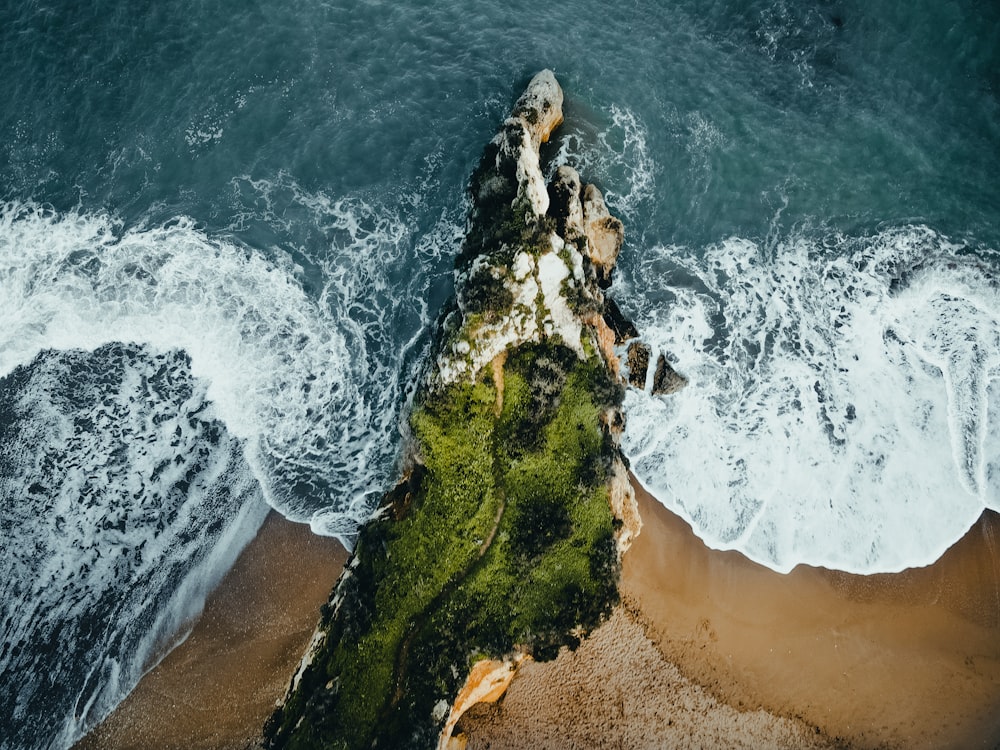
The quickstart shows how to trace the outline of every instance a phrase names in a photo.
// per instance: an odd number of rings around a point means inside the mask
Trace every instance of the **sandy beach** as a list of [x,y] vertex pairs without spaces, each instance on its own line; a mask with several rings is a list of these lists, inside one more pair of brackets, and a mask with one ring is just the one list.
[[108,719],[75,746],[83,750],[114,750],[130,748],[241,750],[256,745],[262,725],[287,688],[288,682],[303,654],[317,622],[321,605],[326,602],[348,554],[336,540],[313,535],[307,525],[291,523],[273,511],[209,600],[188,638],[157,665]]
[[858,576],[799,566],[787,575],[775,573],[734,552],[708,550],[685,523],[636,485],[644,529],[623,560],[623,607],[574,654],[563,653],[555,663],[524,667],[500,705],[477,713],[463,722],[475,748],[552,747],[717,747],[994,748],[1000,740],[1000,553],[997,547],[998,516],[988,512],[936,565],[892,575]]
[[[575,652],[564,651],[555,662],[525,664],[499,704],[474,707],[458,724],[472,748],[736,747],[755,748],[993,748],[1000,740],[1000,518],[989,512],[936,565],[892,575],[856,576],[800,566],[787,575],[777,574],[735,553],[710,550],[676,517],[636,485],[644,529],[623,559],[622,606]],[[301,656],[319,612],[347,556],[342,547],[272,514],[208,603],[190,637],[162,661],[105,723],[78,745],[82,748],[250,748]]]
[[686,675],[709,688],[719,698],[739,708],[764,708],[782,715],[799,717],[853,747],[958,748],[995,747],[1000,739],[1000,518],[989,511],[936,564],[895,574],[859,576],[800,566],[786,575],[777,574],[734,552],[709,551],[692,533],[689,527],[646,493],[639,492],[640,511],[646,526],[624,561],[622,589],[626,605],[641,616],[660,649]]
[[621,607],[574,652],[563,650],[555,661],[546,663],[528,662],[522,665],[506,695],[498,704],[474,706],[460,721],[456,731],[466,733],[469,750],[519,750],[526,747],[551,750],[584,750],[596,748],[728,748],[748,750],[808,750],[833,747],[832,743],[804,721],[774,716],[765,710],[739,710],[723,702],[685,676],[667,660],[647,636],[642,624],[632,613]]

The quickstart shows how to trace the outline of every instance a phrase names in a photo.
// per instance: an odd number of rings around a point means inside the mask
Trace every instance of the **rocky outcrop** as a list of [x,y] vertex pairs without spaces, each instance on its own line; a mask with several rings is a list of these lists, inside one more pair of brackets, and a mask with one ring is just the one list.
[[511,118],[518,118],[525,122],[532,140],[532,149],[537,156],[540,144],[548,141],[552,133],[563,121],[562,105],[563,101],[563,92],[553,72],[545,69],[534,76],[515,104],[511,114]]
[[612,298],[608,297],[605,301],[605,309],[603,314],[603,318],[606,324],[613,332],[615,345],[620,345],[631,339],[638,337],[638,332],[634,324],[624,316],[617,304]]
[[641,342],[636,341],[630,344],[627,351],[628,384],[633,387],[640,390],[645,390],[647,372],[651,355],[649,346]]
[[624,238],[624,228],[620,220],[610,215],[600,190],[592,185],[588,185],[584,191],[582,207],[585,232],[588,240],[589,256],[597,274],[598,282],[603,289],[611,285],[611,274],[618,257]]
[[524,654],[518,653],[511,658],[502,660],[482,660],[474,665],[458,695],[450,708],[443,703],[438,706],[441,713],[449,711],[438,744],[438,750],[464,750],[467,744],[461,734],[453,736],[456,725],[470,708],[482,703],[496,703],[504,694],[509,687],[523,661],[527,658]]
[[653,378],[652,391],[652,395],[669,395],[678,391],[685,387],[689,380],[684,376],[676,372],[666,358],[664,354],[661,353],[658,358]]
[[[547,187],[540,167],[538,147],[562,120],[562,92],[551,71],[543,71],[534,77],[497,135],[488,146],[470,183],[473,202],[467,235],[456,273],[457,307],[445,320],[444,346],[436,359],[441,384],[472,378],[500,353],[517,344],[556,338],[583,357],[580,313],[603,306],[603,297],[586,272],[583,253],[588,248],[583,234],[580,179],[570,167],[560,168],[552,185]],[[556,200],[550,207],[550,192]]]
[[466,239],[456,265],[456,300],[442,319],[435,352],[409,414],[413,469],[361,531],[354,556],[324,613],[313,648],[285,701],[265,728],[269,747],[459,747],[462,741],[450,734],[465,707],[500,696],[521,657],[548,660],[595,628],[616,604],[620,556],[640,527],[618,440],[624,424],[614,333],[604,319],[608,306],[603,290],[623,235],[593,186],[584,186],[574,170],[563,166],[546,186],[537,150],[562,119],[562,92],[550,70],[535,76],[487,148],[471,180],[472,205]]
[[[627,379],[628,385],[639,390],[646,390],[647,378],[652,352],[648,345],[640,341],[634,341],[628,346],[626,363],[628,370]],[[688,384],[688,379],[673,368],[664,354],[660,353],[657,359],[651,385],[651,395],[670,395],[684,388]]]
[[494,138],[485,150],[478,169],[473,176],[470,187],[473,202],[463,258],[477,257],[498,239],[515,239],[497,237],[496,233],[504,223],[512,223],[511,229],[547,212],[549,201],[544,178],[539,165],[539,145],[548,140],[552,132],[562,121],[563,93],[552,71],[544,70],[533,78]]

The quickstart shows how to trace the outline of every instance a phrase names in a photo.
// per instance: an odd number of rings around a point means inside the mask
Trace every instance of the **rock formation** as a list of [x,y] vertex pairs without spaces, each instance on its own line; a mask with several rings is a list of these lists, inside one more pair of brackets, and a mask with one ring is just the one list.
[[597,188],[583,186],[575,170],[561,166],[547,187],[539,162],[539,146],[562,120],[562,91],[550,70],[536,75],[487,149],[471,180],[472,205],[466,239],[456,265],[456,300],[442,318],[435,353],[416,395],[409,421],[413,441],[406,476],[362,530],[353,556],[324,611],[312,645],[285,700],[265,728],[268,747],[462,747],[462,738],[450,736],[463,710],[481,700],[496,700],[523,659],[552,659],[564,645],[572,648],[607,616],[616,601],[620,554],[639,530],[639,520],[617,439],[624,425],[615,341],[629,326],[621,321],[611,330],[603,290],[621,246],[622,224],[609,215]]
[[627,352],[628,384],[633,387],[643,391],[645,387],[648,367],[651,355],[649,346],[639,341],[634,341],[629,346]]
[[597,279],[602,288],[607,288],[611,282],[611,274],[624,239],[624,229],[620,220],[610,215],[601,193],[596,186],[588,185],[583,193],[583,210],[585,230],[589,246],[591,259],[597,272]]
[[653,395],[669,395],[678,391],[687,385],[688,381],[686,377],[676,372],[666,358],[664,354],[661,353],[658,358],[653,378],[652,391]]
[[605,323],[614,334],[614,341],[615,345],[619,345],[633,338],[638,337],[638,332],[634,324],[623,315],[618,306],[612,298],[606,298],[605,311],[603,317]]
[[[646,390],[647,376],[652,354],[650,347],[641,341],[634,341],[628,346],[626,362],[628,370],[627,379],[628,385],[639,390]],[[657,360],[652,380],[651,391],[652,395],[670,395],[684,388],[688,384],[688,379],[676,371],[668,361],[664,354],[660,353]]]

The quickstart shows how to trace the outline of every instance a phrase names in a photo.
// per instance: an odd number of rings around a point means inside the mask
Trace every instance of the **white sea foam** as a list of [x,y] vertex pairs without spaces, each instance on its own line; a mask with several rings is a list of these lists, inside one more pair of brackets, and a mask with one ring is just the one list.
[[652,348],[666,353],[691,384],[676,395],[661,398],[630,390],[626,398],[627,426],[623,444],[638,477],[664,504],[691,522],[697,534],[712,547],[737,550],[781,572],[803,562],[866,574],[932,563],[969,528],[984,508],[1000,509],[1000,299],[995,276],[973,257],[926,227],[908,227],[862,238],[790,239],[769,250],[746,240],[730,239],[697,254],[686,249],[659,247],[646,252],[633,276],[620,282],[616,290]]
[[192,378],[185,357],[177,352],[153,355],[134,344],[105,346],[94,352],[47,352],[0,382],[0,519],[7,545],[0,561],[0,672],[19,675],[16,688],[0,696],[0,712],[7,716],[6,739],[17,747],[69,747],[82,733],[110,711],[137,681],[157,650],[199,611],[207,593],[256,531],[267,510],[257,482],[243,458],[241,444],[221,428],[205,398],[205,385]]
[[[347,542],[374,506],[391,477],[398,441],[403,389],[412,386],[430,342],[427,334],[435,312],[431,300],[450,279],[454,259],[463,235],[464,217],[461,207],[442,213],[429,231],[415,237],[411,219],[362,195],[334,199],[323,193],[306,191],[285,175],[273,180],[256,180],[244,177],[234,181],[234,186],[257,196],[252,219],[296,230],[298,235],[319,231],[319,241],[295,249],[296,257],[312,269],[322,288],[313,292],[322,328],[335,332],[345,341],[349,370],[344,370],[344,389],[326,404],[308,404],[310,418],[320,423],[325,433],[318,448],[307,455],[292,450],[283,461],[280,471],[287,472],[290,462],[301,464],[312,476],[329,477],[322,497],[336,496],[336,501],[310,513],[310,522],[317,533],[348,535]],[[428,176],[417,189],[392,198],[419,202],[417,195],[436,186]],[[304,358],[297,373],[310,381],[312,359]]]
[[546,177],[548,180],[559,166],[566,165],[574,167],[585,182],[594,182],[602,188],[606,202],[613,213],[626,221],[626,228],[643,205],[655,195],[655,164],[647,146],[647,133],[644,123],[628,108],[613,104],[606,111],[607,125],[594,133],[582,128],[579,123],[569,125],[557,136],[558,150],[551,160]]
[[[858,572],[890,571],[932,562],[967,530],[985,507],[1000,507],[1000,394],[995,280],[972,256],[926,227],[906,227],[866,237],[781,237],[779,208],[765,246],[735,238],[706,249],[660,247],[633,249],[640,260],[622,262],[612,294],[634,318],[643,337],[692,380],[688,389],[666,399],[632,391],[626,397],[628,424],[624,443],[638,477],[668,506],[691,522],[697,534],[713,547],[738,550],[782,572],[804,562]],[[656,166],[648,151],[646,126],[628,110],[614,105],[602,131],[570,130],[564,134],[549,169],[567,162],[604,187],[613,211],[626,219],[627,237],[643,233],[640,214],[654,193]],[[686,117],[689,155],[702,172],[712,150],[727,147],[717,128],[696,112]]]
[[[181,350],[190,355],[192,372],[208,384],[207,397],[230,432],[243,441],[271,504],[293,519],[311,521],[318,532],[348,537],[371,510],[377,493],[370,485],[386,479],[394,457],[402,359],[411,354],[429,318],[425,294],[408,294],[401,305],[392,303],[409,285],[427,283],[394,258],[409,249],[401,220],[383,217],[362,202],[335,201],[302,194],[298,202],[327,222],[333,241],[315,253],[325,285],[318,295],[307,296],[300,279],[303,272],[280,254],[270,259],[237,243],[207,236],[190,220],[182,218],[163,226],[124,231],[105,215],[56,215],[34,206],[9,205],[0,219],[0,377],[47,349],[93,349],[112,341],[137,341],[161,352]],[[396,331],[410,329],[410,339],[401,346],[389,339]]]

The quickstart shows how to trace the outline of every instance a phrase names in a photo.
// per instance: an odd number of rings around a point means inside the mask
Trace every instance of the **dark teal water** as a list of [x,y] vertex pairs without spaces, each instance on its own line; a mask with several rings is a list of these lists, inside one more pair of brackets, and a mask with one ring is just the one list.
[[[637,235],[698,245],[729,234],[765,236],[775,208],[788,198],[785,224],[808,220],[850,230],[903,220],[925,222],[951,236],[970,236],[996,246],[998,120],[1000,10],[987,3],[738,2],[638,3],[610,11],[598,4],[575,3],[545,14],[529,3],[403,6],[382,4],[252,3],[245,9],[194,3],[156,4],[100,2],[72,10],[29,4],[3,10],[3,194],[68,209],[106,210],[130,223],[192,214],[208,231],[223,231],[254,206],[233,187],[234,179],[288,177],[304,189],[339,197],[359,191],[387,199],[433,176],[441,185],[425,202],[461,194],[470,167],[518,88],[540,67],[553,67],[570,94],[569,113],[582,129],[606,128],[608,106],[627,107],[644,126],[658,194],[629,225]],[[274,228],[246,229],[240,238],[300,244],[299,235],[269,237]],[[624,191],[625,166],[603,176],[609,189]]]
[[[0,533],[3,546],[0,747],[65,747],[133,686],[157,639],[190,612],[259,523],[265,504],[347,540],[391,478],[401,440],[397,424],[429,342],[433,321],[451,291],[451,265],[464,228],[466,179],[521,88],[540,67],[553,68],[566,91],[566,125],[544,157],[578,166],[626,223],[626,244],[613,291],[652,347],[668,355],[693,383],[676,401],[630,393],[627,444],[639,476],[716,547],[734,547],[780,570],[805,561],[862,572],[932,561],[987,507],[1000,507],[1000,311],[996,283],[1000,218],[1000,6],[970,2],[636,2],[612,6],[583,0],[554,8],[527,3],[132,2],[102,0],[82,5],[32,2],[0,6]],[[118,594],[141,583],[135,600]]]

